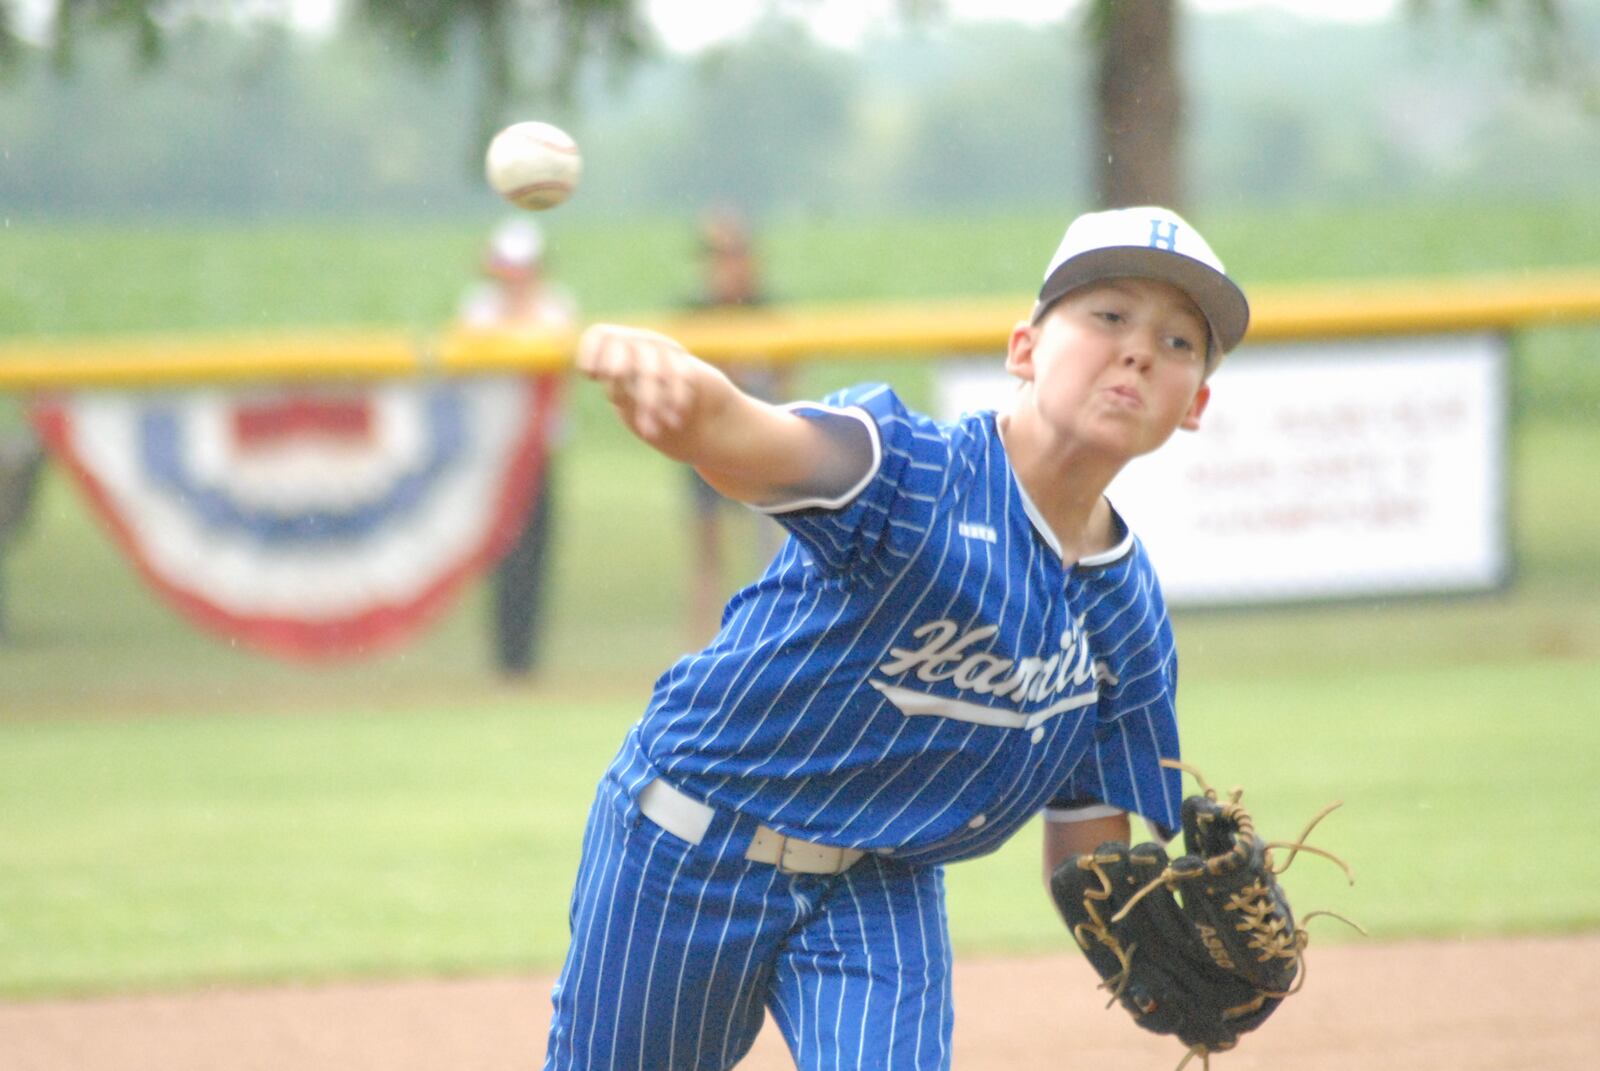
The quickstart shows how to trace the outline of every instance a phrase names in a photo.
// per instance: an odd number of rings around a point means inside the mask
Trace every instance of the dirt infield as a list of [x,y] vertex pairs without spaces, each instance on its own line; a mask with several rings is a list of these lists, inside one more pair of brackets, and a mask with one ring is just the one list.
[[[524,1071],[538,1067],[547,1015],[549,978],[411,982],[0,1005],[0,1068],[13,1071]],[[1600,934],[1573,937],[1459,942],[1338,945],[1313,950],[1307,988],[1237,1050],[1214,1059],[1215,1071],[1425,1069],[1464,1071],[1554,1071],[1594,1066],[1600,1041]],[[959,1071],[1097,1068],[1170,1070],[1182,1054],[1174,1041],[1145,1034],[1088,992],[1094,980],[1086,964],[1073,955],[1026,959],[958,961],[955,984],[958,1006],[954,1066]],[[741,1069],[769,1071],[793,1067],[771,1024]]]

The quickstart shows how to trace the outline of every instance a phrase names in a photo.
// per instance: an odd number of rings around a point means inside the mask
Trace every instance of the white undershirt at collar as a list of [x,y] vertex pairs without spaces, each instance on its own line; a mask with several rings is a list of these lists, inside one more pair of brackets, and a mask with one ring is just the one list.
[[[1036,530],[1058,556],[1064,558],[1063,550],[1057,537],[1013,470],[1010,477],[1022,501],[1025,511]],[[1123,538],[1108,550],[1079,558],[1075,565],[1095,567],[1111,564],[1131,552],[1134,537],[1130,527],[1122,522]],[[1113,517],[1121,520],[1111,506]]]

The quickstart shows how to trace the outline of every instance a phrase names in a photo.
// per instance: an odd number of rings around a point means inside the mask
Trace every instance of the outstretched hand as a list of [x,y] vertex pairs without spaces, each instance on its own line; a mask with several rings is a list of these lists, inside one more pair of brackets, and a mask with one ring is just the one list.
[[601,384],[620,419],[640,439],[669,458],[692,465],[705,481],[727,498],[759,507],[812,498],[830,499],[857,485],[874,462],[872,436],[853,419],[825,424],[743,393],[721,370],[689,353],[674,339],[650,330],[602,324],[589,327],[579,341],[576,365],[579,373]]
[[654,331],[599,323],[588,328],[580,339],[576,365],[582,375],[601,384],[618,416],[631,431],[647,443],[672,455],[672,442],[686,430],[709,393],[731,385],[719,370],[688,353],[677,341]]

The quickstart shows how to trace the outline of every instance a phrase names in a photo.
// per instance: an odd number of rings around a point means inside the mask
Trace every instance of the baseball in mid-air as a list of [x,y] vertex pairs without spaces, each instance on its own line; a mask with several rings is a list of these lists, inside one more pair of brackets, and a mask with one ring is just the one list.
[[506,127],[491,140],[486,155],[486,177],[491,187],[504,198],[520,208],[537,211],[552,208],[564,202],[576,189],[582,170],[581,154],[573,139],[557,126],[537,121],[522,121]]

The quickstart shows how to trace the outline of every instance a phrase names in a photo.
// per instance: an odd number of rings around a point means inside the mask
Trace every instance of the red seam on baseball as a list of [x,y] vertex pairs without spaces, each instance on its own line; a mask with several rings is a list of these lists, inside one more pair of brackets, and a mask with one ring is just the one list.
[[538,182],[521,185],[508,191],[509,196],[517,197],[527,193],[543,190],[570,190],[572,187],[570,183],[558,180],[544,180]]
[[534,138],[534,143],[542,147],[561,153],[572,154],[576,152],[577,148],[575,142],[565,142],[565,143],[546,140],[542,138]]

